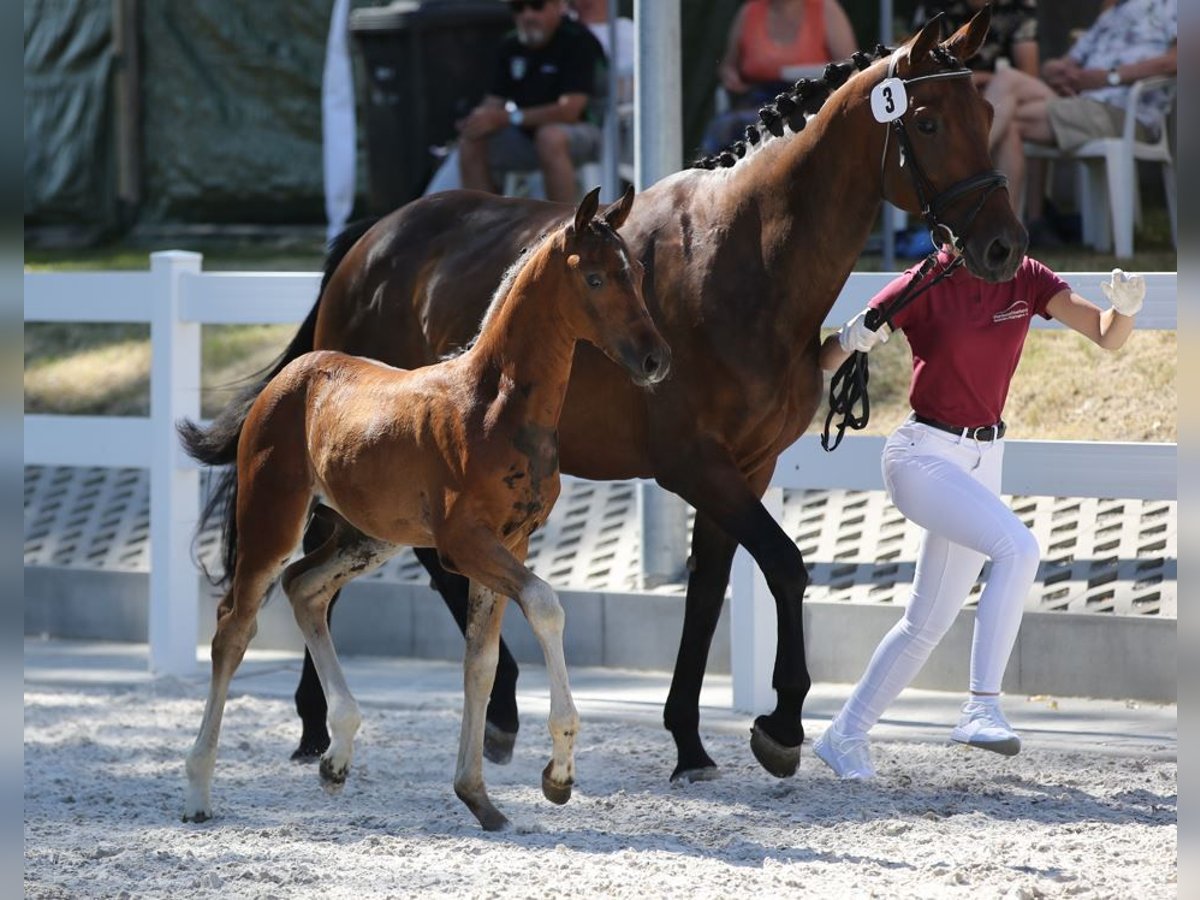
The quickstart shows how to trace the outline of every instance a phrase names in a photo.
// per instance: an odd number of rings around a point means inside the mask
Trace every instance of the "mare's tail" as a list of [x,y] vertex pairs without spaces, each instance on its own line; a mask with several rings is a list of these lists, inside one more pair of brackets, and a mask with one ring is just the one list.
[[329,243],[318,299],[283,353],[267,367],[255,374],[234,400],[221,410],[206,429],[187,419],[178,422],[177,429],[184,448],[191,457],[209,466],[230,466],[221,476],[202,512],[198,526],[198,534],[218,513],[222,518],[223,574],[215,577],[205,569],[206,576],[215,584],[226,584],[232,577],[237,550],[236,517],[237,482],[236,461],[238,444],[244,423],[253,404],[267,384],[291,361],[314,349],[315,330],[320,304],[332,275],[351,248],[379,219],[373,218],[353,222]]

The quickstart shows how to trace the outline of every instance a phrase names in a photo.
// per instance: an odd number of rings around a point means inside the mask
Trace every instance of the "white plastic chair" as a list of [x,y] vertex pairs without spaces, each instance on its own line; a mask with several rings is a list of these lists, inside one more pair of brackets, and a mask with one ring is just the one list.
[[1175,171],[1165,114],[1156,123],[1157,137],[1148,141],[1139,139],[1136,127],[1138,121],[1135,113],[1145,90],[1165,86],[1170,90],[1174,106],[1176,81],[1174,76],[1160,76],[1132,82],[1126,102],[1124,127],[1121,137],[1094,139],[1069,152],[1045,145],[1025,143],[1027,157],[1079,163],[1078,191],[1084,241],[1100,250],[1114,249],[1118,259],[1133,256],[1133,234],[1135,221],[1141,224],[1141,207],[1136,166],[1138,160],[1161,164],[1173,243],[1177,244],[1177,224]]

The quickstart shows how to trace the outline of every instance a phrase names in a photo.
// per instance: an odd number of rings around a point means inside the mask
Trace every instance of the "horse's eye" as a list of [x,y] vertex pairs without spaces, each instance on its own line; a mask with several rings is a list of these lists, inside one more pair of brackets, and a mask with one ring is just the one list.
[[916,126],[919,132],[925,135],[934,135],[937,131],[937,124],[935,120],[929,119],[921,119],[916,122]]
[[591,273],[586,278],[588,285],[594,288],[599,288],[603,283],[603,279],[599,274]]

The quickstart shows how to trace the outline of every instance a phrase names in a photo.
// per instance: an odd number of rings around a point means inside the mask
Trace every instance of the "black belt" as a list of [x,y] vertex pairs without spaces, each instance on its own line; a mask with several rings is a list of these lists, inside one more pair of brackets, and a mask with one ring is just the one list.
[[1005,423],[1001,421],[993,425],[974,427],[975,428],[951,425],[913,412],[912,417],[914,421],[943,431],[979,441],[991,441],[1000,439],[1004,437],[1006,429]]

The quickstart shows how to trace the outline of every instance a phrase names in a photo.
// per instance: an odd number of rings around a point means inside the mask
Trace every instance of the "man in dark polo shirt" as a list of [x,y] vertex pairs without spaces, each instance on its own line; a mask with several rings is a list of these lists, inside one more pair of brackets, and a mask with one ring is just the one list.
[[601,141],[599,96],[605,83],[606,58],[598,41],[586,27],[565,16],[565,0],[508,0],[516,28],[502,40],[490,93],[458,125],[461,137],[459,151],[462,187],[495,192],[497,175],[509,170],[541,170],[548,199],[572,204],[576,199],[576,165],[598,158]]

